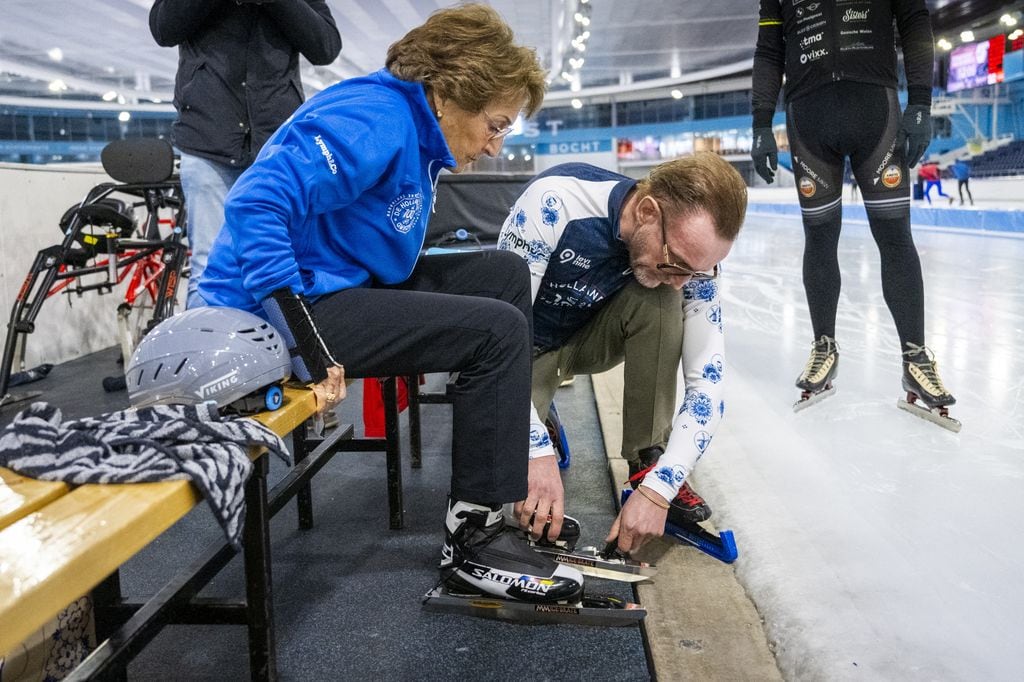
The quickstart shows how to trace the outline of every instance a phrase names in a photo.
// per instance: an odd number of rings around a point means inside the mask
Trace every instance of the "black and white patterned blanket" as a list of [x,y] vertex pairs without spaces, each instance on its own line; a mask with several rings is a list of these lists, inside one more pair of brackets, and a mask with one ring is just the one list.
[[189,479],[196,485],[208,502],[232,546],[239,549],[245,508],[244,485],[253,468],[247,453],[250,446],[263,446],[290,464],[291,458],[282,440],[269,429],[249,418],[222,420],[213,405],[185,406],[156,406],[120,411],[94,417],[63,421],[61,410],[38,401],[17,414],[0,435],[0,465],[31,478],[76,484],[95,483],[129,483]]

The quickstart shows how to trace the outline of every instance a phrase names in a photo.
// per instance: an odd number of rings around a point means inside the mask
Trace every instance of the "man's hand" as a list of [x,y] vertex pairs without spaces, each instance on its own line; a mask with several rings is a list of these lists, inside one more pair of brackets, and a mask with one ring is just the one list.
[[617,544],[620,552],[626,554],[637,550],[650,540],[664,534],[666,519],[668,510],[658,505],[651,499],[644,495],[648,495],[657,500],[663,499],[658,493],[646,488],[643,494],[639,489],[630,495],[615,521],[605,541],[607,543],[618,538]]
[[932,139],[932,129],[930,117],[930,107],[923,105],[908,105],[904,111],[896,143],[896,150],[905,150],[908,167],[914,167],[920,160]]
[[546,523],[551,523],[546,536],[552,541],[557,538],[561,530],[564,516],[564,491],[560,475],[556,456],[542,456],[529,461],[529,475],[528,494],[527,499],[514,504],[514,516],[522,529],[530,529],[530,535],[535,540],[540,539]]
[[754,168],[758,175],[768,183],[772,184],[778,165],[778,153],[777,146],[772,128],[753,128],[753,140],[751,152]]
[[327,366],[327,378],[323,381],[312,386],[316,398],[317,408],[317,413],[322,415],[327,409],[332,409],[347,396],[347,391],[343,366]]

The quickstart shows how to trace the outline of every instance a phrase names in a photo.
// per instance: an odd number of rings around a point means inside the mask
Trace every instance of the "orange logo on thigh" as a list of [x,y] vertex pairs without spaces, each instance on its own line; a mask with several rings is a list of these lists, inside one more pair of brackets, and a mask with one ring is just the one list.
[[899,167],[895,165],[889,165],[884,171],[881,178],[883,185],[889,188],[895,188],[901,183],[902,177],[902,173]]
[[799,191],[804,197],[809,198],[813,196],[816,192],[816,183],[808,177],[804,176],[799,180]]

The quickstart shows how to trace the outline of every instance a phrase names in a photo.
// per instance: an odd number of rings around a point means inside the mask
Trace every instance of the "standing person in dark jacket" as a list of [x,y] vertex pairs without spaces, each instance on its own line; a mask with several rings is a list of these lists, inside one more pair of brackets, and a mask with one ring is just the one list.
[[173,143],[181,152],[181,179],[187,207],[187,227],[191,251],[188,307],[197,305],[196,287],[207,262],[209,251],[222,223],[225,197],[241,173],[250,166],[269,135],[305,101],[299,71],[299,53],[313,64],[330,64],[341,51],[341,38],[325,0],[156,0],[149,15],[151,32],[160,46],[180,48],[174,103],[179,115],[172,128]]
[[[883,295],[897,326],[903,362],[903,388],[940,413],[956,402],[939,377],[933,355],[925,346],[923,285],[920,262],[910,231],[909,168],[918,162],[929,143],[933,48],[929,17],[924,0],[860,0],[836,2],[806,2],[802,0],[761,0],[758,38],[753,69],[753,158],[756,172],[771,183],[778,162],[772,123],[782,79],[786,75],[786,120],[804,225],[803,279],[814,335],[811,355],[796,384],[803,392],[799,408],[830,392],[838,361],[835,324],[840,288],[840,274],[837,253],[842,217],[841,194],[844,159],[848,156],[863,197],[872,235],[880,251]],[[908,103],[901,115],[897,94],[897,64],[893,26],[894,19],[899,32],[908,84]]]

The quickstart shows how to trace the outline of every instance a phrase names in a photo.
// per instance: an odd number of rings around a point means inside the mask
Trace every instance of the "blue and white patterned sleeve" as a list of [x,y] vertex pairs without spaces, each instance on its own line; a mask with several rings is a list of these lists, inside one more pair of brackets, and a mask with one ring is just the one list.
[[[557,194],[546,188],[544,182],[535,182],[525,190],[511,209],[499,235],[498,249],[512,251],[526,260],[531,274],[531,300],[535,300],[548,265],[549,259],[565,227],[567,220],[560,210],[562,204],[557,198]],[[531,402],[529,459],[555,455],[554,448],[546,427]]]
[[672,500],[701,457],[705,454],[724,414],[724,384],[725,362],[720,289],[721,277],[710,280],[691,280],[684,288],[684,332],[682,354],[682,367],[685,389],[681,404],[673,421],[673,428],[664,453],[653,470],[645,476],[643,484],[662,495],[667,500]]
[[531,274],[531,294],[534,301],[547,268],[550,258],[567,224],[567,219],[554,178],[546,178],[535,182],[527,188],[512,207],[499,235],[497,249],[511,251],[521,256],[528,264]]

